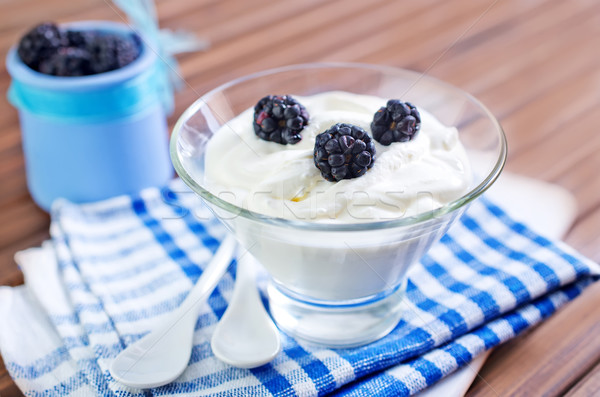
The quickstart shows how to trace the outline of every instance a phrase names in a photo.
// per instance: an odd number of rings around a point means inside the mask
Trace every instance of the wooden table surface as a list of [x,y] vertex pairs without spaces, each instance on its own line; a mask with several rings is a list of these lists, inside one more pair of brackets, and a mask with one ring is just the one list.
[[[352,61],[390,65],[426,72],[476,95],[501,120],[509,142],[507,170],[558,184],[572,192],[578,201],[577,220],[566,236],[566,242],[596,261],[600,261],[600,3],[596,0],[420,0],[351,0],[279,0],[163,0],[157,5],[161,27],[190,30],[213,43],[209,51],[178,56],[186,87],[176,97],[176,109],[170,125],[198,95],[223,82],[248,73],[288,64],[319,61]],[[600,394],[600,284],[596,284],[538,328],[495,350],[469,391],[469,395],[587,395]],[[48,216],[33,203],[28,195],[17,113],[0,94],[0,285],[18,285],[24,280],[11,256],[18,250],[36,245],[48,237]],[[0,60],[27,29],[44,20],[60,22],[95,19],[121,21],[109,0],[0,0]],[[21,395],[0,361],[0,396]],[[3,61],[0,65],[0,92],[6,92],[10,80]]]

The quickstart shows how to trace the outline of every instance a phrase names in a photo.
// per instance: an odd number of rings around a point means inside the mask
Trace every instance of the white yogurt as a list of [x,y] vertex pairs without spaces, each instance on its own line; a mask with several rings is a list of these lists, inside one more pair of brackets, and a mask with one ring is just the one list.
[[302,132],[302,140],[294,145],[283,145],[262,140],[255,135],[252,125],[254,109],[249,109],[227,123],[208,142],[205,161],[205,185],[213,194],[240,207],[256,212],[276,217],[326,223],[354,223],[380,221],[410,216],[437,208],[460,197],[468,190],[471,180],[471,170],[464,148],[459,140],[456,128],[445,126],[423,109],[419,109],[422,120],[420,132],[412,141],[384,146],[375,141],[376,157],[374,165],[362,177],[334,182],[324,180],[313,162],[314,141],[317,135],[337,123],[350,123],[363,128],[371,135],[370,126],[374,113],[387,103],[387,99],[336,91],[305,97],[294,97],[307,108],[310,117],[309,124]]
[[[362,177],[336,182],[325,181],[314,164],[313,155],[315,136],[337,123],[350,123],[361,127],[371,134],[370,125],[374,114],[388,99],[341,92],[329,92],[308,97],[296,97],[307,109],[310,115],[309,124],[302,132],[302,140],[294,145],[283,145],[258,139],[253,130],[253,109],[249,109],[227,123],[209,140],[205,149],[204,186],[215,195],[240,207],[270,216],[321,223],[361,223],[401,218],[437,208],[464,195],[471,182],[471,171],[465,150],[459,140],[456,128],[445,126],[424,110],[419,108],[422,120],[420,132],[412,141],[383,146],[375,141],[376,157],[374,165]],[[308,230],[271,224],[233,215],[215,205],[215,212],[234,230],[239,240],[264,266],[279,286],[301,296],[326,302],[343,302],[367,299],[395,289],[404,281],[406,272],[448,228],[465,208],[411,225],[350,231],[333,231],[326,227]]]

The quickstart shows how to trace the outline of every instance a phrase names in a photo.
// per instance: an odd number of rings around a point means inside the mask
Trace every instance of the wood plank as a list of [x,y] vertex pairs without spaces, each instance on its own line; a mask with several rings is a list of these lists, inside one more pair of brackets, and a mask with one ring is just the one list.
[[23,394],[12,380],[8,375],[0,377],[0,396],[5,397],[17,397],[24,396]]
[[31,201],[24,201],[8,206],[10,208],[0,208],[0,225],[3,225],[0,229],[0,249],[9,247],[27,238],[33,234],[48,228],[48,214],[41,210]]
[[600,304],[600,283],[596,283],[585,290],[582,295],[550,318],[541,326],[520,338],[508,343],[494,351],[478,377],[467,394],[469,397],[492,396],[559,396],[569,390],[570,386],[587,373],[588,369],[600,360]]
[[[324,60],[338,60],[353,59],[368,62],[382,63],[399,66],[416,60],[415,45],[411,44],[415,37],[423,37],[424,42],[420,40],[418,46],[430,54],[433,50],[438,54],[449,47],[448,32],[443,30],[450,28],[448,23],[441,27],[439,23],[432,23],[427,8],[421,10],[417,13],[411,13],[403,9],[405,23],[382,27],[374,34],[363,37],[359,40],[348,43],[328,55]],[[493,13],[471,29],[463,40],[479,36],[484,29],[490,29],[496,25],[502,25],[508,17],[513,18],[519,18],[526,17],[530,8],[534,8],[542,0],[522,2],[525,7],[521,7],[518,17],[514,15],[514,5],[509,2],[500,2],[493,8]],[[459,10],[450,1],[437,5],[428,5],[429,12],[435,12],[436,18],[445,17],[440,22],[450,18],[456,11],[460,11],[459,15],[465,15],[463,8]],[[470,15],[472,21],[480,14]],[[431,44],[429,40],[436,39],[435,44]],[[396,37],[392,42],[388,37]],[[431,30],[435,31],[435,35],[430,34]],[[477,12],[482,8],[475,8]],[[499,38],[504,35],[498,34]],[[447,4],[448,8],[444,8]]]
[[[214,47],[260,28],[264,28],[265,20],[276,20],[281,21],[298,15],[311,9],[318,0],[313,0],[298,2],[274,2],[267,0],[255,0],[251,2],[227,1],[219,1],[204,9],[196,10],[191,10],[175,19],[164,18],[160,13],[160,22],[162,27],[174,29],[184,29],[209,40],[212,48]],[[196,54],[188,54],[187,57],[194,57]]]
[[18,397],[23,396],[22,392],[18,388],[11,378],[6,369],[3,361],[0,355],[0,397]]
[[583,397],[596,396],[600,395],[600,363],[599,363],[581,380],[574,385],[564,397]]
[[0,208],[5,208],[8,210],[10,203],[15,203],[24,200],[30,200],[30,198],[26,180],[25,169],[20,168],[5,177],[0,177],[0,185],[4,188],[0,192]]
[[[550,13],[545,7],[529,16],[534,21],[539,18],[545,21],[536,23],[536,31],[524,28],[524,20],[490,43],[485,42],[481,45],[492,45],[496,51],[481,59],[481,48],[474,48],[454,57],[450,53],[435,70],[436,75],[457,85],[474,94],[500,118],[512,113],[522,105],[536,100],[546,93],[554,90],[557,85],[576,76],[583,71],[594,68],[594,59],[586,56],[593,47],[593,43],[578,40],[579,37],[594,33],[598,28],[593,17],[598,8],[596,3],[594,8],[579,9],[573,8],[564,10],[561,8]],[[553,14],[561,12],[560,20]],[[556,37],[552,40],[545,40],[546,37]],[[568,5],[563,1],[560,5]]]
[[[60,23],[64,22],[81,20],[108,19],[116,17],[113,11],[111,11],[103,0],[84,0],[76,2],[65,0],[54,0],[51,2],[39,2],[33,7],[29,6],[16,13],[11,14],[11,18],[6,19],[6,24],[0,36],[0,49],[3,53],[11,46],[18,41],[20,37],[34,26],[41,22],[48,21]],[[0,70],[4,71],[5,67],[4,62],[0,66]]]
[[41,245],[41,243],[49,238],[49,232],[47,226],[41,230],[32,233],[26,237],[15,242],[0,249],[0,285],[6,285],[15,286],[23,283],[23,275],[14,260],[14,254],[18,251]]
[[[586,86],[593,84],[600,79],[600,72],[593,69],[590,73],[578,75],[575,79],[558,86],[554,92],[550,93],[544,98],[522,107],[512,115],[503,119],[502,123],[509,138],[509,161],[506,168],[542,179],[563,184],[566,188],[574,188],[584,176],[580,175],[588,165],[593,165],[598,157],[594,155],[600,147],[600,136],[596,135],[590,136],[590,131],[597,127],[598,117],[593,110],[600,106],[600,93],[585,91],[589,94],[580,95]],[[557,105],[561,107],[561,112],[553,112]],[[530,158],[536,158],[540,160],[532,162]],[[522,131],[532,131],[528,134],[523,134]],[[586,165],[577,166],[582,162]],[[571,178],[578,180],[566,181]]]
[[[495,7],[478,23],[489,30],[481,33],[489,39],[483,40],[476,35],[472,37],[468,35],[445,54],[439,65],[433,68],[432,72],[441,78],[459,86],[470,92],[479,93],[497,87],[510,81],[512,76],[519,75],[522,70],[529,69],[535,64],[541,73],[540,63],[550,71],[558,71],[558,67],[547,67],[551,64],[548,56],[559,54],[580,42],[577,39],[594,28],[592,21],[597,14],[598,3],[592,0],[580,2],[578,8],[562,1],[537,2],[534,8],[521,10],[511,18],[506,18],[495,25],[487,26],[488,20],[496,16],[502,10]],[[513,99],[522,100],[522,94],[526,94],[528,90],[514,91]],[[539,79],[546,83],[552,83],[554,79]],[[485,58],[480,55],[486,53]],[[554,39],[547,40],[548,36]],[[485,48],[494,49],[490,51]]]
[[[332,22],[319,29],[314,28],[313,15],[307,15],[308,25],[304,24],[294,25],[297,30],[292,37],[289,24],[283,24],[280,28],[285,28],[286,40],[287,45],[279,46],[272,43],[263,51],[255,51],[244,57],[244,63],[232,65],[234,72],[224,73],[223,70],[230,62],[227,58],[220,61],[213,58],[216,69],[205,69],[210,65],[203,64],[201,70],[196,70],[197,75],[183,63],[182,70],[188,83],[194,89],[188,89],[178,95],[185,105],[189,104],[202,93],[222,82],[246,74],[260,70],[287,64],[300,63],[307,59],[326,60],[334,60],[327,57],[329,53],[370,35],[376,32],[371,25],[361,23],[365,18],[380,21],[375,27],[379,28],[393,25],[398,26],[393,19],[399,11],[396,3],[385,3],[377,8],[370,3],[371,7],[364,11],[340,16],[341,22]],[[433,3],[424,3],[419,2],[405,6],[402,10],[408,17],[407,22],[413,21],[410,17],[413,12],[417,15],[428,12],[432,7]],[[456,7],[447,7],[445,11],[460,14]],[[418,29],[422,24],[417,23],[422,19],[418,18],[413,29]],[[414,25],[402,25],[408,30],[412,29]],[[446,2],[437,2],[436,7],[443,6]],[[351,61],[357,59],[336,59],[340,61]],[[400,35],[390,34],[389,37],[403,37]],[[225,52],[229,57],[231,52],[228,48]],[[347,24],[354,27],[348,32]],[[415,34],[420,36],[421,32],[416,30]],[[213,75],[217,80],[211,83]],[[263,41],[260,35],[258,40]],[[280,61],[285,58],[285,62]]]
[[[341,8],[339,1],[329,2],[320,2],[308,12],[297,15],[291,20],[278,20],[267,29],[263,28],[242,37],[234,42],[228,42],[220,46],[215,46],[209,53],[199,54],[191,60],[184,59],[181,63],[181,72],[186,81],[186,87],[177,97],[175,113],[180,113],[203,93],[233,78],[264,69],[301,62],[312,52],[311,43],[321,49],[321,39],[329,46],[335,46],[330,39],[325,40],[330,29],[335,29],[341,21],[354,21],[362,15],[372,15],[380,10],[378,6],[382,1],[368,3],[348,2]],[[330,14],[337,9],[339,21],[327,23],[326,15]],[[305,41],[309,35],[313,40]],[[259,13],[255,17],[262,17]],[[319,44],[314,44],[316,39]]]
[[[270,24],[263,25],[261,29],[246,35],[241,36],[233,42],[228,42],[220,46],[216,46],[208,53],[198,54],[193,59],[181,61],[181,67],[182,75],[191,80],[196,76],[205,80],[217,77],[218,81],[228,81],[228,71],[232,71],[244,66],[249,61],[270,53],[276,52],[290,45],[295,45],[297,39],[316,29],[322,28],[330,23],[338,23],[353,15],[359,15],[363,12],[376,7],[381,0],[367,3],[355,2],[346,2],[343,7],[341,2],[337,0],[328,2],[317,2],[315,7],[311,8],[308,12],[300,14],[291,19],[276,19]],[[337,20],[330,21],[329,15],[337,14]],[[256,18],[263,17],[257,13]]]
[[[157,14],[159,21],[161,27],[170,27],[165,25],[165,22],[172,20],[179,21],[190,15],[209,12],[216,7],[220,7],[224,4],[234,4],[236,4],[229,0],[196,0],[192,3],[188,0],[160,0],[155,1]],[[244,9],[243,5],[238,4],[240,10]],[[182,26],[176,26],[179,28],[186,28]],[[218,20],[222,18],[213,18]]]
[[[585,255],[596,262],[600,264],[600,235],[599,231],[600,219],[600,205],[597,204],[593,211],[588,212],[585,216],[578,220],[575,225],[570,231],[564,241],[581,251]],[[596,181],[598,178],[596,175]]]
[[17,4],[18,9],[13,8],[9,18],[4,18],[2,29],[3,32],[16,30],[25,31],[41,21],[53,20],[57,17],[61,17],[76,14],[90,8],[98,8],[102,6],[102,1],[98,0],[80,0],[76,2],[65,0],[55,1],[50,5],[39,7],[39,2],[34,6],[25,3],[21,5]]
[[[577,76],[573,79],[565,82],[551,92],[533,102],[521,106],[511,115],[500,120],[510,143],[509,154],[510,166],[519,156],[523,159],[527,159],[528,150],[535,150],[537,146],[553,134],[557,128],[561,129],[568,128],[571,122],[597,108],[600,98],[600,93],[586,89],[597,82],[600,77],[600,70],[594,70],[593,72]],[[551,160],[555,159],[555,153],[545,153],[545,160]],[[534,162],[528,161],[526,165],[517,163],[513,167],[532,166]],[[521,151],[525,152],[520,155]]]
[[14,146],[3,151],[3,155],[0,159],[0,178],[7,176],[11,173],[24,168],[24,158],[20,146]]
[[[598,207],[598,194],[600,191],[600,180],[597,176],[600,169],[600,139],[587,141],[585,145],[580,145],[580,147],[591,147],[589,150],[579,156],[579,161],[575,162],[569,169],[555,178],[550,180],[564,187],[573,193],[577,197],[578,209],[578,216],[582,219],[586,217]],[[563,145],[563,151],[558,153],[570,153],[568,147]]]
[[4,188],[0,192],[0,211],[7,212],[11,212],[12,206],[18,206],[21,200],[30,201],[30,198],[26,183],[26,178],[22,155],[13,155],[8,157],[12,157],[14,161],[4,163],[0,161],[0,185]]

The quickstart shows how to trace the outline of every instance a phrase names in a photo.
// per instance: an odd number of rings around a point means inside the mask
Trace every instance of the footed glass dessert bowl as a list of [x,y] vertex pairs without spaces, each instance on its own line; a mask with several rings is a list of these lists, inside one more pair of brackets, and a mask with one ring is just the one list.
[[[268,298],[270,312],[280,329],[296,338],[334,348],[359,346],[383,337],[397,325],[406,307],[403,302],[408,271],[465,211],[469,204],[490,187],[501,173],[506,157],[506,140],[500,125],[487,109],[469,94],[438,80],[410,71],[375,65],[330,63],[297,65],[265,71],[229,82],[204,95],[185,111],[175,126],[171,140],[171,156],[177,173],[204,201],[212,211],[263,266],[269,274]],[[386,211],[386,217],[352,219],[346,215],[342,221],[306,216],[293,216],[293,210],[276,214],[254,210],[263,206],[245,205],[255,200],[266,200],[264,194],[256,194],[237,201],[238,187],[215,189],[205,168],[220,161],[211,142],[217,134],[238,134],[261,162],[261,154],[251,148],[261,138],[237,131],[240,117],[245,117],[260,99],[268,95],[292,95],[301,99],[328,92],[340,92],[367,96],[408,101],[444,126],[451,127],[464,148],[460,152],[468,161],[470,167],[457,167],[468,176],[463,191],[434,206],[426,183],[410,193],[421,205],[418,211],[407,211],[396,205],[397,213]],[[224,157],[217,172],[235,175],[243,162],[230,162]],[[290,200],[283,194],[278,204],[288,209],[305,198],[300,195]],[[377,143],[374,161],[382,161],[388,148]],[[290,146],[269,141],[269,154]],[[404,194],[405,186],[395,186],[389,197]],[[316,138],[307,135],[302,137],[301,144],[314,144]],[[342,182],[330,181],[318,182],[328,187],[348,182],[345,178]],[[357,180],[379,171],[376,164]],[[355,207],[369,206],[364,200],[356,199]],[[303,153],[300,163],[312,162],[312,149],[308,160]],[[386,201],[386,191],[376,197],[381,202]],[[314,213],[320,213],[318,200]]]

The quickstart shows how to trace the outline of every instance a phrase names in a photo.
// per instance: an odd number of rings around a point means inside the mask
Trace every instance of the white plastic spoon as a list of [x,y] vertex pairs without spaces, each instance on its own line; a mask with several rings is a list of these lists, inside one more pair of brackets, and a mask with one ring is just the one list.
[[255,259],[246,251],[238,260],[236,275],[236,281],[232,297],[226,310],[216,328],[211,341],[211,348],[216,357],[228,364],[241,368],[254,368],[265,364],[274,359],[281,349],[279,332],[264,307],[255,284]]
[[147,388],[156,387],[169,383],[178,377],[186,368],[190,358],[193,341],[194,330],[201,304],[206,300],[226,271],[231,261],[236,243],[232,236],[227,236],[195,285],[180,306],[172,312],[169,318],[148,334],[128,347],[117,356],[110,368],[111,375],[118,381],[128,386],[139,388]]

